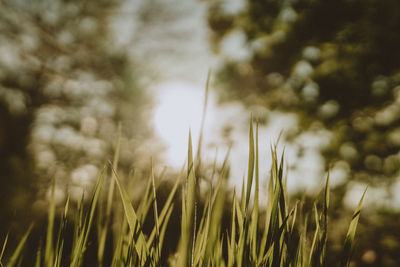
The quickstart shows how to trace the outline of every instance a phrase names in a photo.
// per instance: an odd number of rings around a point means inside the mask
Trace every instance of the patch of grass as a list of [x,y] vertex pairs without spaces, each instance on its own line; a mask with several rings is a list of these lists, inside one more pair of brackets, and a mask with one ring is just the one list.
[[[327,266],[326,253],[328,236],[329,174],[320,203],[315,201],[312,214],[305,214],[298,202],[293,206],[289,205],[284,176],[284,155],[277,155],[277,145],[271,146],[272,160],[266,205],[260,205],[259,200],[260,189],[258,133],[258,124],[254,129],[251,121],[249,135],[249,153],[247,181],[243,180],[243,186],[240,198],[234,190],[232,196],[227,189],[228,173],[227,157],[220,168],[214,167],[213,173],[217,174],[217,180],[210,183],[205,195],[201,196],[192,148],[192,140],[189,132],[187,169],[179,174],[166,200],[161,203],[157,198],[157,183],[151,165],[147,185],[136,208],[132,203],[131,192],[134,186],[133,179],[127,187],[118,174],[119,140],[114,158],[102,171],[93,191],[89,205],[84,205],[83,200],[79,203],[72,222],[68,221],[70,211],[68,199],[60,218],[60,223],[55,224],[56,210],[53,182],[48,215],[48,223],[44,248],[38,247],[36,260],[32,265],[49,267],[68,266],[83,266],[89,244],[97,249],[97,258],[91,261],[93,265],[102,266],[106,264],[104,256],[106,252],[112,255],[110,266],[158,266],[166,262],[173,266]],[[351,221],[347,235],[344,242],[343,255],[338,265],[348,267],[353,250],[353,243],[359,218],[363,195]],[[6,248],[8,236],[4,240],[0,256],[0,261],[4,262],[3,255],[11,254],[2,266],[19,266],[24,256],[23,248],[31,231],[32,225],[26,232],[15,249],[8,253]],[[167,230],[180,228],[179,243],[174,254],[162,255],[163,247],[169,245],[166,235]],[[179,199],[177,192],[181,192],[181,208],[180,225],[170,225],[169,222]],[[73,228],[72,248],[66,249],[65,244],[68,226]],[[153,211],[151,231],[146,233],[143,227],[151,210]],[[226,203],[231,203],[230,214],[226,214]],[[223,227],[223,221],[229,217],[229,227]],[[310,223],[315,227],[313,234],[308,233]],[[122,214],[115,208],[122,203]],[[112,231],[111,224],[120,225]],[[114,198],[114,188],[119,196]],[[106,181],[107,176],[111,176],[110,180]]]

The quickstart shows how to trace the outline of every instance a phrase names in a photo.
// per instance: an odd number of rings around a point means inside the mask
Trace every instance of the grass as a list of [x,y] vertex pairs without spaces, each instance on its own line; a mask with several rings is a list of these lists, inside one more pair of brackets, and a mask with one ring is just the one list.
[[[182,170],[178,176],[166,200],[161,203],[157,197],[159,191],[152,166],[150,167],[147,185],[137,205],[132,204],[132,193],[135,179],[130,179],[129,185],[125,185],[118,172],[119,137],[114,160],[105,166],[93,190],[89,204],[85,205],[82,198],[74,213],[68,198],[60,217],[60,222],[56,224],[56,209],[53,183],[48,215],[48,221],[44,247],[38,246],[36,259],[29,262],[38,267],[85,266],[86,254],[89,245],[95,248],[97,257],[90,264],[97,266],[158,266],[168,263],[173,266],[327,266],[327,251],[329,211],[329,174],[322,192],[322,201],[315,201],[313,211],[306,213],[299,201],[290,206],[287,194],[284,176],[284,154],[278,156],[277,145],[271,147],[272,159],[268,189],[267,202],[261,205],[259,201],[260,187],[258,133],[258,124],[254,129],[251,121],[249,135],[249,154],[247,179],[243,181],[243,186],[239,197],[234,189],[232,196],[226,188],[229,170],[227,163],[228,155],[220,168],[214,166],[210,183],[205,193],[201,196],[200,184],[192,154],[192,140],[189,132],[188,158],[186,171]],[[0,257],[1,266],[22,266],[25,245],[33,226],[31,225],[15,249],[7,249],[8,234],[3,242]],[[354,247],[354,240],[364,193],[350,223],[344,243],[342,256],[335,265],[349,266]],[[163,255],[164,248],[169,245],[166,235],[167,230],[180,228],[179,242],[175,252],[169,255]],[[169,225],[173,212],[179,205],[179,197],[181,202],[180,225]],[[72,248],[65,248],[69,227],[73,227]],[[151,230],[146,232],[143,227],[153,210]],[[110,261],[105,260],[105,253],[111,255]],[[223,226],[226,218],[230,218],[227,227]],[[227,202],[231,207],[226,215]],[[122,212],[118,212],[118,208],[122,202]]]

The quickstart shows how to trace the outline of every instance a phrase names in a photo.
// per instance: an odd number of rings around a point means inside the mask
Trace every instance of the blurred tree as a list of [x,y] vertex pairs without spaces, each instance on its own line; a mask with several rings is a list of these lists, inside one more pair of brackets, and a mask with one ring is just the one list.
[[118,120],[123,122],[123,148],[121,152],[121,163],[123,167],[130,167],[133,159],[137,154],[136,149],[144,150],[135,140],[135,135],[151,137],[149,125],[145,122],[139,112],[144,106],[146,96],[142,91],[136,70],[125,51],[113,41],[111,22],[122,2],[118,0],[108,1],[66,1],[62,0],[36,1],[0,1],[0,156],[0,226],[2,230],[9,222],[25,218],[29,214],[21,211],[29,211],[33,204],[33,214],[47,209],[44,200],[48,192],[48,183],[54,178],[57,182],[57,201],[62,201],[65,196],[64,190],[67,186],[71,197],[79,199],[83,191],[97,179],[98,172],[113,154],[112,144],[115,143]]
[[[329,145],[322,151],[328,162],[334,162],[356,180],[376,184],[396,182],[400,168],[400,155],[398,151],[400,144],[400,37],[398,33],[400,28],[400,2],[396,0],[370,0],[366,1],[350,0],[315,0],[311,1],[301,0],[250,0],[241,12],[231,13],[225,11],[226,1],[217,1],[211,4],[208,20],[211,28],[214,49],[224,54],[224,50],[241,38],[232,38],[236,36],[242,37],[246,53],[236,50],[226,56],[224,66],[218,71],[218,83],[223,89],[222,94],[227,98],[241,98],[250,105],[257,103],[275,109],[299,113],[302,129],[322,128],[321,123],[334,133]],[[253,94],[263,97],[252,98],[248,95]]]
[[[342,183],[334,189],[330,215],[335,228],[328,249],[332,259],[340,253],[340,249],[346,229],[341,229],[344,202],[361,194],[357,183],[372,185],[366,194],[372,201],[367,205],[385,209],[379,215],[363,219],[359,233],[360,246],[354,259],[355,266],[395,266],[399,256],[390,253],[398,248],[398,227],[386,223],[396,221],[398,217],[400,181],[400,25],[400,0],[282,0],[249,0],[240,12],[227,12],[227,1],[212,1],[208,15],[209,26],[212,30],[212,42],[214,50],[221,53],[225,58],[224,66],[218,70],[217,80],[223,99],[240,99],[248,105],[260,104],[269,108],[298,114],[301,126],[298,132],[285,135],[288,139],[295,138],[304,131],[314,131],[317,136],[319,130],[326,128],[332,132],[330,141],[321,151],[325,157],[327,166],[332,165],[332,175],[345,176],[350,183]],[[388,240],[391,247],[383,253],[377,248]]]

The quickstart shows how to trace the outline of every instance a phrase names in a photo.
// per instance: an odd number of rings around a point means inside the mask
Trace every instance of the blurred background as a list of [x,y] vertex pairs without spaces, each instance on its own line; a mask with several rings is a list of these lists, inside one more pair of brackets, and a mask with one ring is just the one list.
[[185,163],[189,127],[196,141],[200,136],[207,73],[211,69],[211,80],[206,112],[202,152],[204,165],[222,161],[230,146],[231,187],[239,187],[246,172],[250,113],[260,125],[261,168],[265,185],[270,163],[270,147],[281,134],[280,147],[285,148],[289,193],[294,196],[302,194],[313,196],[319,192],[330,169],[332,192],[331,225],[335,225],[329,247],[334,253],[342,241],[350,219],[344,215],[354,209],[365,188],[369,186],[360,226],[355,261],[356,266],[396,266],[400,259],[400,161],[400,2],[396,0],[280,0],[233,0],[229,1],[171,0],[99,0],[95,1],[55,0],[0,0],[0,233],[2,240],[9,229],[23,229],[30,221],[26,218],[35,218],[46,214],[51,181],[55,178],[57,202],[64,203],[67,194],[76,200],[91,189],[105,163],[113,157],[118,125],[122,125],[120,160],[121,177],[132,169],[145,171],[152,157],[158,170],[166,168],[173,174]]

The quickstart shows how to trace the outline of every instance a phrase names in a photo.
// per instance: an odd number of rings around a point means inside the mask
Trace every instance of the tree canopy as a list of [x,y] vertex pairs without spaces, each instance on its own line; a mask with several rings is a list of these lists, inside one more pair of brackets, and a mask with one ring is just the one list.
[[[123,122],[123,147],[120,163],[128,169],[132,163],[133,158],[141,148],[134,139],[135,135],[151,136],[149,126],[141,117],[145,96],[138,81],[136,67],[127,54],[126,49],[116,44],[111,25],[112,20],[120,7],[122,1],[52,1],[0,1],[0,116],[0,184],[0,228],[12,221],[21,221],[18,216],[27,216],[36,212],[48,193],[50,181],[57,180],[57,185],[62,197],[67,186],[71,197],[81,198],[84,187],[92,184],[112,151],[116,138],[118,120]],[[34,212],[23,213],[22,210],[30,211],[33,203]]]
[[[348,0],[293,0],[289,1],[251,0],[241,12],[234,14],[224,12],[222,2],[218,2],[210,8],[208,20],[213,33],[214,49],[222,49],[223,41],[231,34],[241,34],[245,37],[248,56],[238,59],[228,59],[218,73],[218,85],[225,89],[222,94],[230,98],[244,98],[250,92],[262,97],[256,100],[269,108],[298,113],[304,130],[321,125],[333,131],[334,135],[329,145],[322,151],[328,162],[339,162],[343,168],[351,170],[350,175],[357,180],[380,183],[381,177],[392,178],[383,180],[390,184],[399,173],[400,157],[398,150],[400,146],[400,32],[400,2],[395,0],[370,0],[366,1]],[[250,99],[248,104],[254,104]]]

